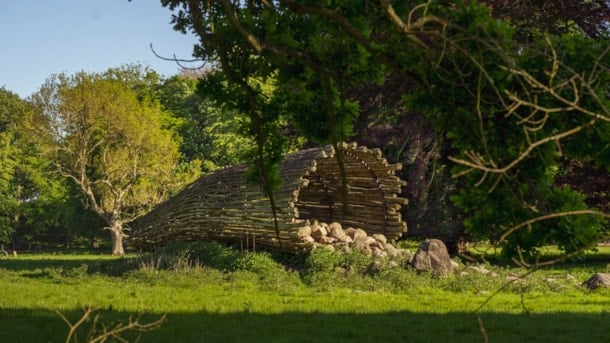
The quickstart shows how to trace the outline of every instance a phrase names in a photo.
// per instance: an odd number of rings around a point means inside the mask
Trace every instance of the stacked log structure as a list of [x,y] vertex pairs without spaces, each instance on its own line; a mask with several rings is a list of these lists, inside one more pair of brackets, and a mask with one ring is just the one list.
[[275,194],[281,245],[276,234],[272,212],[267,198],[258,186],[250,184],[244,177],[246,165],[237,165],[228,167],[204,176],[133,223],[128,243],[139,247],[160,246],[175,241],[213,240],[261,246],[295,252],[311,249],[311,244],[300,239],[300,234],[316,221],[332,223],[337,222],[344,226],[361,228],[369,234],[382,234],[390,240],[398,239],[406,230],[406,223],[401,219],[400,209],[408,200],[397,196],[406,183],[396,176],[395,172],[401,168],[401,164],[389,164],[378,149],[372,149],[352,143],[340,145],[347,177],[347,206],[343,205],[342,181],[334,150],[331,146],[302,150],[288,155],[280,165],[281,184]]

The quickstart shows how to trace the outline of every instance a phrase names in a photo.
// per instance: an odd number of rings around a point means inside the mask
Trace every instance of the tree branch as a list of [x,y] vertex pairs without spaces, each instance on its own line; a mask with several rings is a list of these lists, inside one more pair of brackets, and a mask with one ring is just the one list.
[[[205,68],[208,63],[207,61],[200,59],[178,59],[175,54],[170,58],[162,56],[155,51],[151,42],[149,46],[153,54],[158,58],[166,61],[170,61],[175,63],[181,68],[187,70],[200,70]],[[183,63],[194,63],[199,61],[202,65],[195,67],[188,67],[182,64]]]
[[509,235],[518,230],[524,227],[529,226],[537,222],[555,218],[562,217],[578,215],[594,215],[606,218],[610,218],[610,214],[592,210],[579,210],[575,211],[569,211],[549,214],[530,219],[508,229],[500,236],[499,240],[500,242],[506,239]]
[[557,142],[582,130],[587,127],[594,125],[597,121],[593,120],[592,121],[561,133],[549,136],[532,143],[522,152],[520,153],[518,157],[514,159],[503,167],[488,167],[489,164],[496,165],[496,162],[491,161],[487,163],[480,157],[474,157],[479,155],[476,155],[472,152],[469,153],[470,161],[450,156],[447,158],[451,161],[471,168],[474,170],[478,170],[490,173],[505,173],[512,169],[522,161],[529,156],[532,151],[538,147],[549,142],[555,141]]

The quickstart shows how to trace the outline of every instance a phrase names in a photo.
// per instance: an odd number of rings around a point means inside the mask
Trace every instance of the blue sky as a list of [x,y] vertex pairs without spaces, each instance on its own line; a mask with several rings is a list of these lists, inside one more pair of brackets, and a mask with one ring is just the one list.
[[64,72],[72,74],[82,70],[89,72],[99,72],[128,63],[140,63],[151,68],[164,76],[169,76],[179,73],[179,68],[175,63],[161,60],[154,56],[149,47],[151,43],[159,54],[170,57],[174,54],[179,58],[191,59],[193,45],[197,43],[197,37],[174,31],[170,23],[172,14],[169,9],[162,7],[159,0],[63,0],[0,0],[0,87],[13,92],[24,98],[35,92],[50,75]]

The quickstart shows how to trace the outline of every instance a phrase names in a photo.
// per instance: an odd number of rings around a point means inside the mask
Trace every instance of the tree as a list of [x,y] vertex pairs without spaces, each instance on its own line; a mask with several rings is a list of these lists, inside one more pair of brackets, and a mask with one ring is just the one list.
[[207,153],[210,149],[210,139],[204,134],[204,130],[207,125],[206,114],[207,107],[205,102],[198,95],[196,91],[197,85],[197,78],[179,75],[175,75],[163,81],[159,88],[159,94],[160,102],[164,109],[172,113],[176,118],[180,118],[182,122],[178,130],[182,140],[180,149],[183,157],[187,160],[194,160],[198,159],[202,161],[208,159]]
[[[405,2],[333,1],[306,2],[289,0],[233,2],[224,0],[202,2],[196,1],[162,0],[162,5],[181,9],[174,18],[175,28],[182,31],[191,30],[201,37],[201,45],[194,51],[198,57],[218,63],[218,74],[203,82],[229,89],[216,98],[229,99],[250,114],[255,129],[274,124],[277,109],[296,112],[290,117],[305,136],[328,139],[331,143],[346,137],[359,109],[350,94],[372,80],[384,83],[396,76],[408,80],[403,96],[404,104],[411,110],[423,113],[433,122],[439,135],[444,135],[451,146],[447,151],[462,190],[452,199],[464,212],[466,230],[473,238],[498,240],[513,256],[523,251],[533,256],[540,245],[554,243],[569,252],[577,252],[592,245],[601,233],[600,213],[586,207],[581,196],[573,191],[554,187],[553,181],[557,166],[557,152],[573,152],[584,158],[607,156],[607,150],[593,148],[607,146],[608,95],[608,40],[595,40],[578,33],[562,37],[537,34],[532,29],[530,45],[515,37],[513,27],[490,16],[488,8],[475,3],[438,0]],[[266,97],[252,80],[274,78],[277,91]],[[584,141],[603,144],[571,144]]]
[[608,90],[608,41],[590,39],[580,35],[552,36],[539,34],[531,45],[524,45],[513,37],[513,28],[485,16],[486,9],[473,7],[463,13],[431,6],[429,11],[444,11],[443,20],[437,21],[438,42],[428,45],[442,52],[429,59],[435,64],[422,64],[428,90],[434,87],[435,92],[420,91],[411,95],[411,106],[425,111],[450,138],[454,151],[450,159],[458,165],[454,170],[455,175],[461,176],[465,186],[451,199],[466,213],[465,228],[475,239],[488,238],[504,246],[503,252],[510,257],[530,257],[536,260],[540,245],[555,244],[568,253],[577,253],[595,244],[602,235],[605,214],[587,208],[583,196],[567,187],[556,187],[553,182],[558,172],[559,157],[589,159],[594,155],[601,166],[607,165],[608,102],[603,95]]
[[[221,102],[246,115],[244,122],[249,127],[245,130],[256,144],[256,150],[251,153],[253,162],[249,169],[251,179],[262,186],[274,209],[273,190],[278,185],[277,165],[286,149],[286,140],[281,134],[281,116],[290,118],[291,124],[300,129],[301,134],[319,144],[331,143],[334,147],[342,177],[344,212],[347,208],[347,183],[342,154],[337,144],[350,136],[352,123],[357,114],[358,104],[345,98],[345,90],[357,79],[376,77],[374,70],[367,66],[374,61],[372,56],[346,36],[336,24],[317,16],[296,22],[280,3],[250,1],[246,3],[233,3],[229,1],[214,1],[208,4],[196,1],[161,1],[172,10],[178,7],[185,8],[174,19],[175,28],[180,31],[193,30],[202,38],[198,56],[205,60],[213,62],[217,67],[216,72],[209,73],[202,83],[202,88]],[[286,6],[300,14],[306,14],[309,8],[290,1]],[[273,92],[266,92],[263,85],[275,82],[291,85],[285,87],[273,87]],[[311,29],[319,29],[326,34],[318,35]]]
[[33,110],[28,102],[3,89],[0,96],[0,127],[2,127],[0,138],[4,143],[0,152],[2,156],[0,196],[0,242],[5,243],[12,242],[14,248],[19,249],[20,244],[26,243],[30,249],[33,242],[38,241],[68,243],[70,238],[66,235],[69,225],[69,218],[81,210],[82,206],[78,203],[71,202],[69,189],[63,179],[52,173],[51,163],[39,154],[44,148],[45,142],[29,130],[27,126],[28,118],[33,114]]
[[175,134],[171,129],[174,119],[162,111],[158,102],[146,96],[139,96],[126,81],[106,75],[79,73],[72,76],[61,74],[50,77],[37,93],[31,97],[41,116],[34,118],[35,127],[47,137],[50,148],[46,152],[61,175],[71,180],[82,192],[86,206],[104,220],[111,234],[113,255],[124,255],[123,239],[126,235],[127,224],[148,208],[161,201],[194,176],[192,169],[179,168],[179,143]]
[[19,200],[15,195],[18,189],[18,186],[15,179],[17,168],[22,157],[18,142],[19,134],[27,109],[27,104],[15,94],[0,87],[0,159],[2,162],[0,165],[0,243],[8,243],[11,235],[14,231],[17,217]]
[[207,72],[199,73],[192,72],[188,73],[184,72],[162,81],[158,91],[159,100],[164,109],[180,119],[180,123],[176,129],[181,138],[180,152],[184,163],[200,160],[203,172],[209,172],[222,167],[247,161],[248,157],[245,151],[251,151],[255,144],[243,131],[244,127],[243,117],[233,109],[223,104],[217,104],[214,99],[208,96],[206,91],[198,89],[199,78],[206,78]]

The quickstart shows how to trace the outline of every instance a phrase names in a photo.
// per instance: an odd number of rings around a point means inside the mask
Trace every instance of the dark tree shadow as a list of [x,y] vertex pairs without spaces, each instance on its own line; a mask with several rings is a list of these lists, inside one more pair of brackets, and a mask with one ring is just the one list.
[[84,272],[91,274],[98,273],[114,276],[120,275],[126,271],[137,268],[136,259],[131,257],[118,257],[105,259],[105,258],[96,259],[95,257],[100,255],[92,255],[91,258],[78,258],[68,255],[63,256],[59,255],[49,258],[48,255],[31,255],[26,258],[0,258],[0,269],[18,272],[22,272],[24,276],[35,277],[42,276],[40,271],[47,269],[60,269],[64,270],[79,269],[84,269]]
[[[204,312],[188,313],[168,313],[168,320],[160,329],[143,334],[141,342],[356,342],[484,342],[476,316],[472,313],[458,312],[443,314],[408,312],[393,312],[378,314],[353,314],[299,313],[293,312],[267,315],[245,312],[224,314]],[[610,312],[599,314],[571,313],[536,314],[514,314],[480,313],[490,342],[606,342],[610,333]],[[2,341],[19,342],[64,342],[68,329],[66,325],[53,311],[12,308],[0,310],[0,337]],[[108,323],[118,320],[126,320],[130,315],[135,317],[139,313],[131,313],[103,310],[98,312],[103,322]],[[80,310],[62,312],[74,322],[83,314]],[[161,316],[147,314],[142,317],[142,321],[153,321]],[[128,339],[136,339],[132,334]]]

